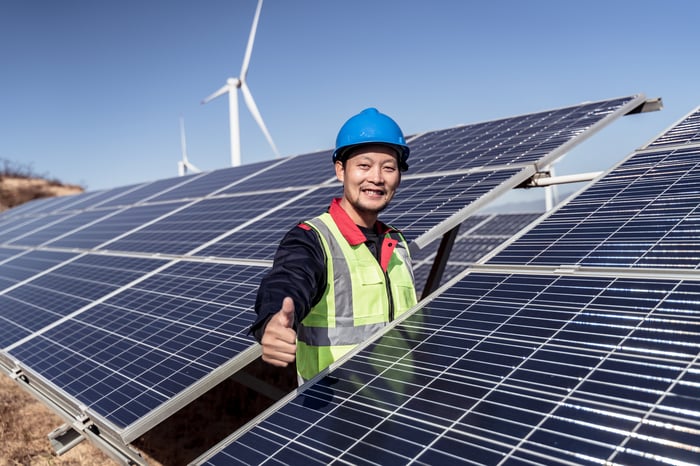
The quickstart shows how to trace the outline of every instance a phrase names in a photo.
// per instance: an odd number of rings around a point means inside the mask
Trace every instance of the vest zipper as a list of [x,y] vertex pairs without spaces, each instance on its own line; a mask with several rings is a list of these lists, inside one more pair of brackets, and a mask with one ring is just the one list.
[[393,299],[388,272],[384,272],[388,301],[389,317],[389,322],[392,322],[395,318],[395,308],[394,304]]

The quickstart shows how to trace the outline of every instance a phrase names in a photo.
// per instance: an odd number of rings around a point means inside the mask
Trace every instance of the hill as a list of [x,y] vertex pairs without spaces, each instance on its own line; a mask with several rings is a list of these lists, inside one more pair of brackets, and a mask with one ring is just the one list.
[[0,212],[32,200],[47,197],[68,195],[80,193],[85,190],[81,187],[76,185],[67,185],[57,182],[40,178],[29,178],[0,175]]

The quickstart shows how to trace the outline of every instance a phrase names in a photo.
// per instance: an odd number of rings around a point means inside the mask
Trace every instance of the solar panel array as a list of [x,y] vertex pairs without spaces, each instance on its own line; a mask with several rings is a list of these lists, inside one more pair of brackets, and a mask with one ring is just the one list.
[[[414,312],[353,355],[199,459],[197,464],[488,464],[492,465],[557,464],[700,465],[700,286],[697,221],[699,211],[700,141],[674,137],[698,119],[700,110],[696,110],[653,142],[629,157],[588,188],[422,302]],[[679,144],[659,144],[674,139]]]
[[[0,367],[35,390],[73,419],[89,419],[109,441],[128,443],[251,361],[260,351],[246,332],[254,317],[252,310],[258,283],[268,268],[282,233],[301,220],[319,214],[342,189],[332,175],[329,150],[271,161],[73,196],[39,200],[0,214]],[[516,186],[535,172],[533,162],[550,160],[644,101],[644,96],[637,95],[423,134],[412,137],[412,171],[404,177],[399,195],[383,218],[403,229],[414,244],[426,245],[501,192]],[[318,169],[319,163],[328,163],[328,171]]]

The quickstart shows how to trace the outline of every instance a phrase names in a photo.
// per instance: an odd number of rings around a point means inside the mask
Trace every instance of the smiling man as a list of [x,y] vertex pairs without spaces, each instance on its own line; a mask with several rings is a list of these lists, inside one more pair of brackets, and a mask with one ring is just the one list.
[[393,119],[373,108],[368,108],[347,120],[338,133],[333,159],[337,178],[343,185],[343,196],[332,201],[328,211],[291,229],[281,241],[271,270],[260,283],[255,307],[257,319],[250,329],[262,346],[263,360],[275,366],[284,367],[295,362],[300,383],[310,379],[414,305],[416,300],[412,269],[406,241],[400,232],[378,220],[379,213],[387,207],[400,184],[402,172],[408,169],[407,160],[409,153],[402,131]]

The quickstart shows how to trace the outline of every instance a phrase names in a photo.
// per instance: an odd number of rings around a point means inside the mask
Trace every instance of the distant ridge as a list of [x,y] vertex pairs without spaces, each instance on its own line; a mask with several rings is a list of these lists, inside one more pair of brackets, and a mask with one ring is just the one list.
[[85,188],[75,185],[67,185],[56,181],[32,177],[4,175],[0,174],[0,212],[22,204],[29,201],[41,198],[77,194],[83,192]]

